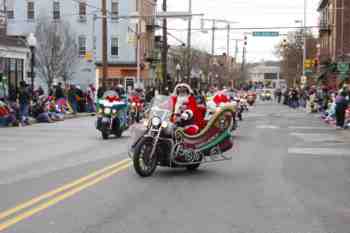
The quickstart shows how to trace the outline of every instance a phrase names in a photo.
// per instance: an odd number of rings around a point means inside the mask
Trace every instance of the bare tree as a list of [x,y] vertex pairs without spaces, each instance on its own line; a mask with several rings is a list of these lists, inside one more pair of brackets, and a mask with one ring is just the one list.
[[[298,83],[299,79],[303,72],[303,44],[302,37],[297,35],[301,35],[303,33],[298,30],[295,34],[295,38],[289,39],[286,44],[282,43],[282,42],[275,47],[275,55],[281,58],[281,69],[283,78],[288,82],[288,86],[292,86]],[[316,47],[317,43],[317,39],[312,36],[309,32],[306,36],[307,40],[306,41],[306,53],[307,59],[313,59],[316,57],[317,49]],[[313,71],[316,72],[315,68],[313,68]]]
[[47,17],[39,17],[36,29],[36,35],[38,42],[36,52],[37,70],[40,76],[50,89],[55,79],[61,79],[65,82],[72,80],[74,68],[78,61],[78,50],[75,38],[75,34],[68,23],[63,21],[53,21]]

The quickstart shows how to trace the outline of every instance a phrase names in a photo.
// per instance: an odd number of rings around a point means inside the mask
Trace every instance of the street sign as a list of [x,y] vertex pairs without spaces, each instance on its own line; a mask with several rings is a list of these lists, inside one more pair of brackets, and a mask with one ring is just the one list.
[[277,37],[279,36],[279,32],[273,32],[262,31],[258,32],[253,32],[253,36],[256,37]]
[[347,63],[338,63],[337,68],[340,73],[345,74],[349,71],[349,64]]
[[86,61],[92,61],[93,59],[93,53],[91,52],[86,52],[84,58]]
[[313,60],[311,59],[306,59],[304,65],[305,68],[308,69],[312,67],[313,66],[312,63],[313,65]]

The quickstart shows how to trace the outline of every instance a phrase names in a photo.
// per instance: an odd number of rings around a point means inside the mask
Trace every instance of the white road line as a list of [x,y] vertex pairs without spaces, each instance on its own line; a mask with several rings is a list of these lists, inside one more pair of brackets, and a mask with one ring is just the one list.
[[300,154],[309,155],[328,156],[350,156],[350,149],[338,148],[310,148],[294,147],[290,147],[292,148],[288,148],[288,153],[291,154]]
[[289,135],[292,136],[297,137],[307,142],[330,142],[328,141],[337,142],[342,142],[344,141],[340,136],[332,134],[316,133],[299,133],[293,132]]
[[329,127],[319,127],[303,126],[289,126],[288,129],[302,129],[309,130],[307,129],[314,130],[333,130],[333,128]]

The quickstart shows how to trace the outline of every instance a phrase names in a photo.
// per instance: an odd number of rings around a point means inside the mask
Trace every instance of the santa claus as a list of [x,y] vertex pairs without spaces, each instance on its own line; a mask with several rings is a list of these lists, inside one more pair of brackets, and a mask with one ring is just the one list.
[[171,98],[171,103],[172,109],[174,116],[173,121],[177,123],[179,126],[184,127],[186,133],[192,135],[197,134],[204,126],[204,120],[200,111],[197,104],[196,99],[191,88],[188,84],[182,83],[183,84],[178,84],[175,88]]

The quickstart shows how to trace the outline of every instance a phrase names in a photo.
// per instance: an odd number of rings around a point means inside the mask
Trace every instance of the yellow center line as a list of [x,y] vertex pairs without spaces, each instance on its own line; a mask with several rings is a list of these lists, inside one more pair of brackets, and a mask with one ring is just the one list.
[[127,169],[128,168],[130,164],[129,163],[125,165],[124,165],[106,173],[96,178],[70,190],[51,199],[39,205],[12,218],[0,224],[0,231],[2,231],[21,221],[22,221],[58,203],[82,191],[87,188],[92,186],[112,176],[117,173]]
[[0,220],[4,219],[24,209],[32,206],[40,202],[45,199],[49,198],[69,189],[81,184],[110,170],[118,167],[122,165],[130,163],[130,159],[126,159],[94,172],[87,176],[81,178],[77,180],[57,188],[49,192],[43,194],[30,200],[18,205],[3,212],[0,212]]

